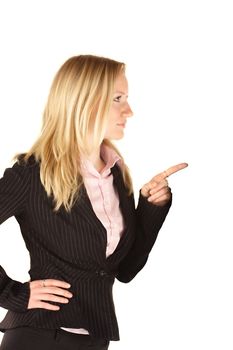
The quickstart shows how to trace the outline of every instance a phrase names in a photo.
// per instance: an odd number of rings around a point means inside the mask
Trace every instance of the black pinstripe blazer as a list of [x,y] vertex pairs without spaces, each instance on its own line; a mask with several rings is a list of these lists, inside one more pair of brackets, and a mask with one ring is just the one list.
[[53,206],[52,197],[48,198],[45,190],[40,180],[39,165],[32,156],[26,165],[21,161],[17,162],[10,168],[6,169],[3,176],[0,180],[0,224],[11,216],[15,216],[20,226],[23,238],[30,255],[30,280],[52,278],[66,281],[71,284],[70,291],[74,294],[68,304],[60,304],[60,311],[51,311],[37,308],[28,310],[27,307],[30,294],[29,281],[24,283],[11,279],[0,265],[0,306],[9,310],[0,324],[0,330],[4,332],[7,329],[25,325],[36,327],[52,329],[61,327],[80,328],[86,328],[92,336],[108,338],[110,340],[119,340],[119,332],[112,294],[112,289],[115,278],[123,282],[129,282],[144,266],[164,220],[169,210],[171,202],[161,208],[150,203],[140,194],[137,208],[135,210],[134,195],[127,196],[120,168],[116,164],[111,169],[114,179],[113,183],[119,194],[120,206],[125,224],[125,230],[114,253],[106,259],[106,247],[107,241],[106,230],[94,212],[84,185],[83,185],[80,199],[76,202],[69,215],[62,206],[56,214],[52,210]]

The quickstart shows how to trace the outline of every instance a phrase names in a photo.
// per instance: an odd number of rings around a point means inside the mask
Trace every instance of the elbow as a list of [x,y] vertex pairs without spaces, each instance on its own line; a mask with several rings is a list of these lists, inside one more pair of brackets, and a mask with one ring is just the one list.
[[123,283],[129,283],[133,278],[133,277],[121,275],[118,275],[116,276],[117,280],[118,280]]

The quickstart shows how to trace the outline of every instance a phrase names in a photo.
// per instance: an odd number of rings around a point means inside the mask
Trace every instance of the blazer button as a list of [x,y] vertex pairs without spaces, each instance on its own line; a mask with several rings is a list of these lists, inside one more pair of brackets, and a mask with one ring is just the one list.
[[100,270],[99,273],[101,277],[102,275],[102,277],[107,275],[107,272],[103,270]]

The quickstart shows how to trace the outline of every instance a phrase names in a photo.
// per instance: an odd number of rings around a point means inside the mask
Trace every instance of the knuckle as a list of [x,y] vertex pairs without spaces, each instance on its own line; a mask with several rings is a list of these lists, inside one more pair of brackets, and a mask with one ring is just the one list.
[[66,303],[70,302],[68,301],[70,300],[66,298],[62,298],[61,302]]
[[51,300],[51,301],[56,302],[62,302],[63,298],[61,298],[57,296],[53,296]]
[[40,287],[40,282],[37,280],[33,281],[30,281],[29,284],[30,288],[33,289],[38,287],[39,285]]
[[56,287],[52,287],[51,289],[51,293],[54,294],[60,294],[60,289]]
[[158,180],[153,179],[151,182],[152,187],[153,186],[157,186],[159,182]]
[[67,303],[68,301],[68,299],[64,298],[58,297],[56,301],[62,303]]
[[58,298],[52,294],[48,294],[43,298],[46,298],[46,300],[51,301],[57,301],[54,299]]
[[54,295],[48,295],[50,296],[46,297],[46,300],[50,302],[54,302],[61,303],[67,302],[67,300],[68,299],[64,298]]
[[151,195],[151,201],[155,200],[157,197],[157,195],[155,193],[152,197]]
[[63,289],[60,288],[57,293],[58,294],[64,297],[64,295],[65,297],[67,292]]
[[69,295],[69,291],[62,289],[61,290],[61,294],[60,295],[67,297],[65,296]]
[[52,279],[46,279],[46,285],[50,286],[54,286],[55,285],[54,281],[56,280]]

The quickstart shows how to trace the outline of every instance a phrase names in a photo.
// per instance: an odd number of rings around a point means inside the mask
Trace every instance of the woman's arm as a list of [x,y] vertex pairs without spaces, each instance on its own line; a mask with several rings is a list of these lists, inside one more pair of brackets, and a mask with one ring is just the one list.
[[149,202],[146,197],[142,195],[140,190],[140,192],[137,209],[135,211],[135,240],[131,249],[127,256],[123,260],[120,264],[117,277],[116,278],[120,281],[126,283],[131,281],[142,268],[143,268],[147,261],[150,252],[155,242],[158,235],[160,229],[167,215],[171,205],[172,201],[172,196],[170,199],[165,205],[161,206],[155,205]]
[[119,267],[119,272],[116,277],[123,282],[128,282],[132,280],[138,272],[142,269],[146,262],[157,237],[159,231],[166,217],[172,202],[172,194],[168,186],[167,177],[187,167],[188,163],[179,163],[156,175],[147,183],[141,188],[140,192],[138,205],[135,214],[135,225],[136,237],[132,248],[126,258],[122,262]]
[[[15,163],[12,168],[7,168],[5,171],[3,176],[0,180],[0,224],[7,220],[10,216],[18,215],[23,212],[26,206],[30,177],[26,168]],[[18,312],[22,312],[26,311],[30,293],[29,282],[22,283],[11,279],[4,270],[2,266],[0,266],[0,306],[7,309]]]

